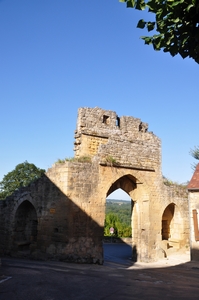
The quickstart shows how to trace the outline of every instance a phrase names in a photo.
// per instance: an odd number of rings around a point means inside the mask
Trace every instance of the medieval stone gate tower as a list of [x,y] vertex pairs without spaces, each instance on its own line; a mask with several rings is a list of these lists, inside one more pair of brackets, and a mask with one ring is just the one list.
[[75,158],[61,163],[57,163],[47,171],[46,175],[26,188],[20,190],[0,204],[1,218],[1,228],[0,235],[1,241],[0,252],[18,256],[26,254],[30,257],[48,259],[54,258],[67,261],[103,263],[103,249],[102,245],[106,198],[108,195],[119,188],[123,189],[132,198],[132,242],[135,256],[137,260],[147,262],[157,260],[161,253],[167,253],[171,247],[177,249],[187,246],[189,239],[187,193],[179,188],[166,186],[163,182],[161,167],[161,143],[158,137],[148,130],[148,125],[139,119],[125,116],[119,118],[115,112],[97,108],[80,108],[78,112],[77,128],[75,132]]

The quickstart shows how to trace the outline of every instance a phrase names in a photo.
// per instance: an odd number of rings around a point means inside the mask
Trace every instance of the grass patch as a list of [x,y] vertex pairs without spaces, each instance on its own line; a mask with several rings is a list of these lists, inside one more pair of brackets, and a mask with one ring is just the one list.
[[105,157],[105,163],[108,165],[114,166],[118,166],[120,163],[114,158],[111,156],[109,155]]
[[182,188],[186,188],[188,184],[189,183],[184,183],[178,184],[180,183],[171,180],[165,177],[163,177],[163,183],[167,186],[177,186]]
[[91,157],[87,156],[83,156],[79,157],[75,158],[77,157],[68,157],[64,159],[59,159],[55,162],[58,164],[62,164],[66,162],[76,162],[87,163],[91,163]]

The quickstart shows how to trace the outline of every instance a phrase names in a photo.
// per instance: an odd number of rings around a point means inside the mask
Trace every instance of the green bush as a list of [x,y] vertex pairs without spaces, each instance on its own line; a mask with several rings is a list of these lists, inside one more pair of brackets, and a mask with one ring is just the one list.
[[123,201],[125,202],[121,205],[115,201],[108,201],[106,205],[106,213],[104,229],[104,236],[111,236],[110,232],[110,228],[112,227],[114,228],[114,232],[113,236],[118,237],[131,237],[132,235],[131,220],[131,202],[127,201]]

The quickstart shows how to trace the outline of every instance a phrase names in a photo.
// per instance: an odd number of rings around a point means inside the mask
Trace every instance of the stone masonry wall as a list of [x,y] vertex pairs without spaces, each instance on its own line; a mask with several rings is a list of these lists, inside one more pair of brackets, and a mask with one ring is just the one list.
[[[190,231],[191,249],[191,258],[194,260],[198,261],[199,259],[199,219],[198,215],[199,209],[199,191],[198,189],[192,190],[190,188],[189,193],[189,209],[190,215],[189,213],[190,223]],[[193,210],[197,211],[196,212],[196,228],[194,228],[194,221],[193,214]]]
[[[28,257],[36,259],[57,259],[65,261],[88,263],[102,263],[103,259],[102,254],[102,246],[98,240],[99,232],[102,236],[102,229],[95,223],[91,217],[86,214],[83,209],[62,192],[63,191],[46,176],[27,187],[20,190],[5,200],[0,203],[1,216],[4,215],[4,222],[3,231],[0,247],[0,253],[18,257]],[[28,240],[15,240],[20,231],[25,231],[25,226],[21,225],[22,228],[17,227],[15,217],[17,211],[24,202],[30,202],[36,210],[38,224],[37,229],[37,239],[31,243],[31,234]],[[56,166],[48,172],[56,176],[59,172],[66,175],[67,165],[65,166],[59,166],[57,171]],[[28,252],[22,248],[29,244]],[[78,193],[82,190],[80,186],[76,190]],[[79,175],[81,178],[81,166],[79,169]],[[56,178],[61,178],[59,173]],[[83,167],[85,171],[85,163]]]
[[111,156],[118,164],[140,168],[152,168],[159,172],[160,172],[161,160],[161,142],[152,132],[148,132],[148,124],[143,122],[139,119],[131,117],[118,117],[115,112],[100,109],[96,107],[95,109],[83,108],[79,108],[78,116],[77,129],[75,133],[75,157],[86,156],[92,156],[97,155],[100,159],[101,162],[106,162],[107,158]]
[[[103,231],[105,216],[106,197],[111,193],[119,188],[128,193],[132,200],[132,238],[133,256],[135,260],[147,262],[157,260],[162,250],[168,252],[164,245],[170,244],[184,247],[189,243],[188,210],[187,194],[179,187],[168,187],[164,185],[161,170],[161,141],[152,132],[148,132],[148,124],[134,117],[118,117],[115,112],[97,108],[80,108],[78,112],[77,127],[75,133],[75,160],[54,164],[43,177],[29,186],[18,191],[4,201],[0,202],[0,254],[7,254],[20,257],[31,257],[37,259],[58,259],[66,261],[89,263],[103,263]],[[173,217],[168,220],[169,237],[165,244],[162,240],[162,223],[167,222],[166,217]],[[84,157],[91,158],[84,161],[80,159]]]

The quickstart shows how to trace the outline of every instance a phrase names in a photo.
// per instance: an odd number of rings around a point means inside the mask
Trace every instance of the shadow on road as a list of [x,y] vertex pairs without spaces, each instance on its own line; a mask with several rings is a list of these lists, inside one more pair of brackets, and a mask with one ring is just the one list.
[[63,300],[67,299],[72,300],[107,300],[160,299],[198,299],[199,291],[199,286],[198,282],[199,274],[199,262],[188,262],[173,266],[145,264],[141,265],[134,263],[130,259],[131,247],[127,245],[114,245],[106,244],[104,248],[105,254],[105,265],[76,264],[53,261],[33,261],[10,258],[3,258],[0,273],[5,275],[3,279],[8,278],[0,283],[0,299],[3,300]]
[[124,267],[128,267],[133,265],[134,263],[132,260],[132,248],[131,246],[124,243],[105,243],[103,244],[104,256],[104,265],[107,266],[113,266],[113,264],[120,265]]

